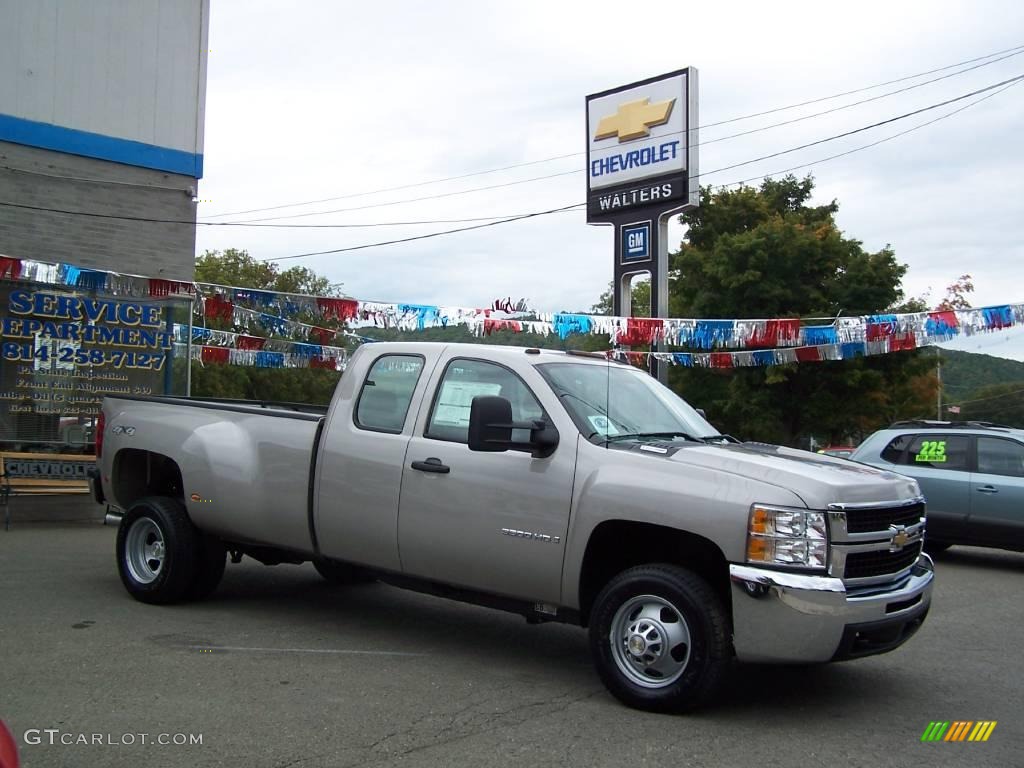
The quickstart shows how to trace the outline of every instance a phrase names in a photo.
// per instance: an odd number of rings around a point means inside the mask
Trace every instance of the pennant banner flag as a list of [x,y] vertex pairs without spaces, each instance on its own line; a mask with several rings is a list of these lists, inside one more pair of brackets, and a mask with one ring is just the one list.
[[[0,255],[0,278],[61,285],[118,296],[192,299],[195,316],[232,324],[233,332],[194,328],[192,338],[201,350],[193,356],[203,362],[260,365],[264,367],[307,367],[314,361],[344,360],[344,349],[336,345],[338,338],[351,338],[362,343],[374,341],[351,330],[378,328],[411,331],[462,325],[481,338],[501,331],[556,336],[563,340],[575,334],[604,336],[615,347],[662,345],[680,349],[675,352],[620,352],[630,359],[657,357],[677,365],[729,368],[844,359],[909,350],[958,337],[1006,329],[1024,323],[1024,303],[916,313],[889,313],[837,318],[829,323],[805,324],[798,318],[741,319],[615,317],[577,313],[540,313],[529,310],[527,300],[499,299],[482,308],[428,304],[369,302],[346,297],[318,296],[127,275],[66,264],[51,264]],[[230,349],[226,360],[220,349]]]

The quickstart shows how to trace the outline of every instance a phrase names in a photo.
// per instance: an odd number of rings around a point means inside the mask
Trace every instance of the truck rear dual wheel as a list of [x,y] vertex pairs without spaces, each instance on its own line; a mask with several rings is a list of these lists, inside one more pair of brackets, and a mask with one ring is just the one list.
[[164,497],[147,497],[137,501],[127,510],[118,530],[116,549],[119,573],[124,586],[133,597],[145,603],[164,604],[189,599],[201,599],[209,595],[219,583],[224,573],[226,550],[219,541],[201,532],[192,524],[182,503],[175,499]]
[[681,712],[693,709],[711,700],[720,688],[732,657],[728,616],[720,598],[704,579],[689,570],[669,564],[651,564],[628,569],[612,579],[596,598],[590,617],[590,644],[597,672],[611,693],[628,706],[650,711]]

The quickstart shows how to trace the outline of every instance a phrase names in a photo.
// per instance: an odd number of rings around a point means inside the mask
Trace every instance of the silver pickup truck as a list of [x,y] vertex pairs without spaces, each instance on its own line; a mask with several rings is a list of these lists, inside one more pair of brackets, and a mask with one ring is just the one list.
[[697,411],[644,372],[588,354],[461,344],[373,343],[355,352],[328,407],[164,397],[106,397],[103,408],[93,493],[120,517],[116,551],[121,579],[131,596],[152,604],[200,598],[216,589],[229,552],[236,563],[245,554],[267,564],[312,562],[321,575],[336,582],[375,578],[395,585],[520,613],[532,622],[563,621],[587,627],[596,670],[612,694],[633,707],[664,711],[692,710],[716,692],[731,661],[807,663],[853,658],[893,650],[917,631],[929,610],[934,566],[923,552],[924,504],[915,480],[848,461],[770,445],[740,442],[718,433]]

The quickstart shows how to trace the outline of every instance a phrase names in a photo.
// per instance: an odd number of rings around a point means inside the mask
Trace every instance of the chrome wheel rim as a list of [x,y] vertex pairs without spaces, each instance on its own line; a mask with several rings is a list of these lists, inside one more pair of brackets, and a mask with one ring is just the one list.
[[619,608],[613,619],[609,638],[612,655],[619,670],[632,682],[645,688],[661,688],[672,684],[683,674],[690,660],[691,634],[683,614],[668,600],[654,595],[640,595],[630,599]]
[[141,517],[133,522],[127,534],[125,548],[126,565],[133,579],[144,584],[152,583],[160,574],[165,558],[165,543],[161,530],[153,520],[147,517]]

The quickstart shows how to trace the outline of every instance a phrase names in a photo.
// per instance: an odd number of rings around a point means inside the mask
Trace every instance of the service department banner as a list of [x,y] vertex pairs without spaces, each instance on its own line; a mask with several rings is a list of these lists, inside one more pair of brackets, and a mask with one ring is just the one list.
[[[92,295],[81,290],[17,283],[0,285],[0,441],[5,443],[61,445],[82,448],[94,442],[93,425],[105,395],[154,395],[170,393],[172,357],[174,350],[173,325],[175,310],[174,303]],[[186,309],[177,312],[184,320]]]

